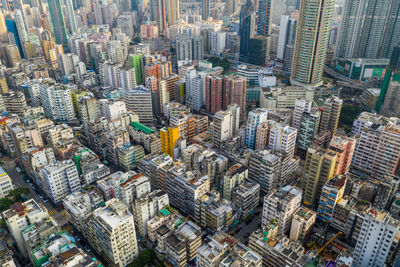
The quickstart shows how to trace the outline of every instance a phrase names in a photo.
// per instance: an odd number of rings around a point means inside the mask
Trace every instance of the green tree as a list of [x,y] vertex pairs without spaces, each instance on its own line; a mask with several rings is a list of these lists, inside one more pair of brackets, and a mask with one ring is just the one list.
[[0,201],[0,212],[2,212],[9,209],[10,205],[11,205],[16,202],[12,199],[8,198],[1,198]]
[[358,117],[361,112],[361,110],[359,106],[351,104],[344,104],[342,107],[342,108],[339,121],[339,127],[343,127],[346,132],[350,132],[352,127],[353,121]]
[[130,264],[129,263],[129,267],[143,267],[147,265],[154,265],[156,258],[156,254],[154,250],[152,249],[146,249],[139,253],[138,257]]
[[224,68],[224,72],[228,71],[230,69],[230,65],[229,61],[226,57],[222,59],[218,57],[211,57],[206,60],[210,62],[213,64],[213,67],[217,67],[218,66]]

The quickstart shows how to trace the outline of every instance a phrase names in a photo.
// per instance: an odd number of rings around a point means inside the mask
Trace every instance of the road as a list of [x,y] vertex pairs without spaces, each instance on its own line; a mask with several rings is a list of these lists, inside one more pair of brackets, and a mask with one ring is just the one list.
[[[248,233],[250,235],[255,231],[259,229],[260,228],[259,225],[261,223],[262,215],[262,208],[261,206],[261,211],[259,215],[253,218],[253,220],[249,223],[251,224],[246,225],[245,222],[242,222],[241,225],[243,228],[236,234],[234,234],[234,237],[238,240],[244,244],[249,240],[249,237],[245,238],[245,235]],[[260,210],[260,208],[257,208],[256,212]]]
[[[37,203],[42,203],[48,211],[50,215],[52,215],[57,212],[56,208],[52,205],[50,201],[44,202],[35,191],[30,184],[27,183],[24,179],[25,175],[17,172],[15,168],[16,168],[15,159],[11,159],[7,157],[3,157],[2,160],[4,162],[3,166],[2,166],[11,178],[15,187],[23,187],[28,188],[30,192],[27,198],[29,199],[33,198]],[[77,246],[82,248],[89,256],[99,258],[99,256],[94,252],[92,248],[88,251],[87,248],[89,244],[86,241],[80,233],[78,233],[69,223],[62,228],[62,229],[68,232],[74,236]],[[80,240],[79,241],[76,239],[79,235]],[[33,183],[31,177],[29,180]],[[42,193],[45,198],[46,196]]]
[[24,179],[24,174],[18,173],[16,169],[15,159],[11,159],[7,157],[3,157],[2,159],[4,163],[3,167],[8,174],[11,178],[15,187],[17,188],[20,187],[24,187],[29,189],[30,193],[27,197],[28,199],[32,198],[38,203],[39,203],[43,204],[50,213],[53,212],[54,208],[51,204],[50,201],[44,202],[34,190]]

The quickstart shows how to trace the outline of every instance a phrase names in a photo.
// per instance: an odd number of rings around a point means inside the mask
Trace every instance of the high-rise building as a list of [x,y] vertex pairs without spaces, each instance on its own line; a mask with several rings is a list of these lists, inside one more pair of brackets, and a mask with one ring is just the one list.
[[155,21],[160,33],[164,33],[167,28],[167,20],[165,0],[157,0],[153,1],[150,1],[150,7],[151,21]]
[[336,152],[337,156],[337,162],[335,168],[335,175],[345,174],[349,171],[353,156],[354,151],[356,146],[356,139],[344,136],[335,136],[337,135],[333,136],[330,143],[329,144],[329,150]]
[[123,89],[124,90],[128,90],[132,88],[136,87],[136,83],[135,70],[134,68],[123,68],[119,69],[119,75],[118,79],[119,83],[119,87]]
[[306,153],[307,149],[312,145],[314,136],[318,134],[319,127],[320,121],[320,114],[321,114],[320,110],[312,110],[310,113],[306,112],[302,114],[300,121],[298,133],[297,138],[297,154],[298,154],[303,157]]
[[400,5],[398,1],[392,0],[353,0],[345,2],[343,10],[343,16],[339,32],[339,36],[335,53],[337,58],[367,58],[371,59],[378,58],[389,58],[393,49],[400,42],[399,35],[400,28],[399,15]]
[[237,12],[239,4],[238,6],[238,0],[227,0],[225,7],[225,14],[229,16],[235,14]]
[[316,219],[316,215],[315,211],[312,210],[305,207],[300,207],[294,214],[292,219],[289,238],[294,241],[301,240],[302,240],[309,234]]
[[364,216],[361,226],[360,233],[358,236],[357,243],[353,252],[353,266],[358,267],[371,266],[384,266],[389,253],[390,253],[392,245],[399,227],[399,222],[391,217],[388,213],[370,208]]
[[287,184],[291,183],[294,178],[298,168],[299,164],[299,160],[279,152],[274,152],[267,149],[254,151],[250,156],[249,163],[249,179],[259,183],[261,187],[261,191],[266,194],[270,194],[279,188]]
[[374,0],[370,1],[361,1],[360,5],[366,3],[367,6],[365,12],[362,16],[361,20],[363,24],[360,34],[356,34],[356,46],[357,48],[356,53],[352,58],[377,58],[379,55],[379,50],[385,31],[389,14],[391,3],[397,1],[389,0]]
[[78,27],[78,25],[76,19],[76,14],[74,9],[73,0],[65,0],[64,3],[65,3],[68,19],[68,26],[70,35],[72,35],[77,31]]
[[203,20],[207,20],[210,15],[210,0],[202,0],[202,18]]
[[173,128],[169,127],[167,128],[165,127],[161,129],[160,130],[160,131],[161,152],[162,152],[171,156],[172,157],[174,157],[174,149],[176,145],[176,142],[179,137],[179,130],[178,126]]
[[193,36],[183,33],[185,34],[181,34],[177,35],[176,40],[176,50],[177,60],[202,60],[204,55],[203,44],[203,37],[201,36]]
[[14,186],[10,177],[1,166],[0,168],[0,186],[1,184],[0,191],[0,198],[4,198],[9,195],[8,194],[10,191],[14,189]]
[[2,215],[9,231],[16,242],[20,252],[24,255],[28,257],[24,244],[24,240],[22,236],[23,230],[30,225],[34,224],[41,221],[49,216],[47,209],[43,205],[36,203],[35,199],[31,199],[22,203],[18,202],[11,205],[9,209],[3,212]]
[[363,25],[366,15],[367,6],[369,1],[367,0],[353,0],[351,1],[346,1],[343,8],[343,15],[340,28],[339,29],[338,38],[336,46],[335,55],[336,58],[353,58],[357,55],[357,51],[363,29]]
[[240,121],[244,121],[246,118],[246,98],[247,80],[245,77],[236,75],[232,75],[230,76],[225,77],[225,90],[227,95],[228,101],[227,105],[228,104],[236,104],[241,108],[240,113]]
[[73,106],[70,89],[69,89],[68,85],[58,84],[53,85],[47,84],[49,85],[44,85],[40,87],[40,97],[41,105],[43,106],[44,112],[46,116],[53,120],[64,121],[69,121],[75,119],[75,112]]
[[134,68],[135,72],[136,84],[139,85],[143,83],[144,82],[143,69],[143,63],[142,61],[143,55],[138,53],[136,54],[130,54],[128,58],[130,68]]
[[180,0],[165,0],[166,8],[165,6],[166,14],[166,19],[168,26],[174,25],[180,18]]
[[[283,15],[281,16],[280,27],[278,45],[277,58],[283,60],[285,59],[289,52],[288,46],[293,46],[295,42],[296,35],[297,21],[295,18],[291,18],[287,15]],[[285,66],[289,63],[285,61]],[[291,69],[290,67],[289,70]]]
[[393,50],[390,61],[389,66],[386,70],[383,83],[380,91],[380,95],[378,100],[376,104],[376,111],[383,115],[390,116],[400,116],[400,46],[395,46]]
[[55,38],[56,43],[59,44],[63,45],[64,49],[68,49],[68,41],[66,27],[61,2],[60,0],[50,0],[48,3],[50,14],[51,19],[53,27]]
[[335,166],[337,158],[336,154],[334,152],[330,152],[318,147],[312,146],[307,150],[307,154],[305,162],[304,173],[302,184],[302,188],[304,193],[303,203],[309,206],[314,206],[318,204],[319,199],[323,185],[329,181],[334,176]]
[[124,101],[126,105],[127,110],[133,111],[138,114],[140,122],[146,124],[152,124],[153,120],[152,99],[151,90],[150,90],[143,86],[138,86],[124,91]]
[[370,113],[363,113],[354,121],[353,126],[352,134],[357,134],[359,137],[353,158],[352,167],[357,170],[381,179],[386,175],[392,175],[397,173],[399,169],[398,163],[398,147],[400,143],[400,127],[394,118],[386,118],[381,116],[377,116]]
[[239,32],[240,36],[240,54],[244,56],[248,55],[250,50],[249,47],[250,38],[254,35],[254,26],[255,24],[254,19],[255,21],[254,12],[254,6],[251,0],[247,0],[246,4],[241,6],[240,17],[240,28]]
[[64,197],[81,189],[81,185],[79,175],[76,166],[72,160],[68,160],[61,162],[54,162],[40,169],[40,174],[44,182],[44,187],[43,189],[49,197],[53,203],[59,203]]
[[240,211],[240,216],[245,217],[249,216],[256,208],[259,205],[260,186],[258,183],[247,181],[245,181],[233,189],[232,194],[232,201],[235,205]]
[[285,153],[290,156],[294,155],[296,140],[297,135],[297,131],[295,128],[291,127],[284,123],[278,123],[274,125],[270,129],[269,133],[269,137],[268,148],[272,149],[272,150],[281,152]]
[[392,55],[394,47],[396,47],[400,42],[400,2],[398,1],[392,0],[386,27],[380,47],[379,56],[384,58],[388,58]]
[[326,99],[324,103],[320,122],[320,126],[319,130],[320,132],[329,131],[333,134],[335,134],[338,126],[343,100],[337,97],[333,96],[332,96],[327,99]]
[[140,235],[144,237],[147,236],[147,222],[154,217],[169,204],[169,199],[167,193],[164,192],[158,189],[153,191],[150,193],[142,197],[135,200],[134,204],[134,219],[138,226],[138,231]]
[[85,228],[84,233],[93,248],[100,254],[104,256],[109,265],[126,266],[137,257],[139,250],[137,242],[133,215],[129,211],[127,206],[118,199],[114,198],[105,203],[105,206],[97,209],[93,211],[89,218]]
[[224,89],[224,81],[223,77],[219,76],[209,75],[205,77],[205,104],[206,110],[212,113],[215,113],[219,111],[224,109],[223,105]]
[[232,128],[233,118],[232,114],[228,111],[220,111],[216,112],[213,118],[213,143],[216,149],[221,149],[221,145],[223,141],[232,137]]
[[295,100],[294,112],[293,116],[293,120],[292,127],[296,128],[298,131],[300,128],[300,124],[303,113],[311,113],[312,101],[305,99],[300,98]]
[[300,207],[301,201],[302,191],[298,188],[290,185],[286,185],[273,193],[264,197],[263,211],[262,216],[262,225],[263,227],[270,224],[271,220],[278,222],[279,228],[279,232],[282,234],[286,234],[290,229],[292,218],[296,210]]
[[248,118],[246,128],[246,146],[250,148],[254,149],[256,145],[257,137],[258,126],[266,122],[268,118],[268,114],[267,110],[261,109],[255,109],[257,110],[250,111],[248,114]]
[[257,35],[262,36],[268,36],[270,35],[271,17],[272,1],[274,0],[260,0],[258,3],[258,16]]
[[333,178],[323,185],[319,201],[317,212],[317,219],[327,223],[332,219],[333,212],[336,204],[340,203],[343,197],[346,184],[346,175],[338,175]]
[[296,36],[295,48],[291,76],[291,82],[296,84],[307,85],[317,85],[322,84],[322,80],[323,70],[325,63],[331,27],[332,18],[334,11],[334,0],[317,0],[306,0],[301,1],[298,28]]

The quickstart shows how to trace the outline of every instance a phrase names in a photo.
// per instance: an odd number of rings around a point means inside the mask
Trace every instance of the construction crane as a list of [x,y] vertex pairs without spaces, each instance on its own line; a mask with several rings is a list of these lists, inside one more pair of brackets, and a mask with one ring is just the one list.
[[335,235],[324,245],[318,250],[317,256],[319,256],[329,244],[341,234],[343,233],[340,231]]

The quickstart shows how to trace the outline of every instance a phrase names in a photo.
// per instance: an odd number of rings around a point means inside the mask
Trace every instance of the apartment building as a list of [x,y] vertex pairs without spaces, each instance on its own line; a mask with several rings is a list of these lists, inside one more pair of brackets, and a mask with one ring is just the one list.
[[28,226],[45,219],[49,217],[48,211],[45,207],[40,204],[36,203],[35,199],[31,199],[23,203],[17,202],[11,205],[10,208],[2,213],[2,216],[5,220],[7,227],[17,244],[20,252],[25,256],[28,256],[25,249],[22,235],[22,231]]
[[300,189],[296,187],[290,185],[286,185],[273,193],[264,197],[263,211],[262,218],[262,225],[263,227],[269,224],[270,222],[277,221],[279,225],[279,234],[286,234],[290,229],[291,224],[293,216],[296,210],[300,207],[302,194]]
[[10,191],[14,189],[14,184],[13,186],[12,180],[4,169],[0,166],[0,198],[4,198],[8,195]]
[[105,206],[98,208],[91,213],[85,228],[86,234],[89,238],[88,239],[94,249],[105,258],[110,265],[116,265],[122,267],[127,265],[133,261],[138,255],[139,251],[137,241],[133,215],[129,211],[127,206],[118,199],[114,198],[105,203]]
[[293,219],[292,219],[289,237],[289,239],[296,242],[298,240],[302,240],[309,234],[312,229],[312,227],[316,220],[316,214],[317,213],[312,210],[305,207],[300,207],[293,215]]
[[307,150],[307,154],[305,162],[304,173],[302,184],[302,188],[304,193],[304,197],[303,201],[305,205],[312,206],[316,206],[318,203],[323,185],[327,182],[334,177],[334,173],[337,159],[336,153],[318,147],[312,146]]
[[232,201],[238,209],[241,217],[246,217],[254,212],[259,203],[260,189],[260,184],[250,181],[245,181],[236,187],[232,190]]
[[373,209],[369,209],[365,215],[353,254],[353,266],[359,267],[363,266],[384,266],[399,227],[399,222],[391,217],[385,212]]
[[81,183],[78,172],[76,166],[72,160],[66,160],[64,161],[59,161],[53,162],[44,167],[40,169],[40,175],[43,182],[44,190],[53,203],[60,203],[63,199],[63,198],[72,193],[79,191],[81,188]]
[[101,206],[103,200],[102,196],[98,195],[94,191],[84,192],[78,191],[65,197],[63,200],[63,204],[65,212],[69,222],[81,233],[85,226],[85,224],[91,212],[95,209]]
[[248,178],[248,170],[246,167],[239,163],[237,163],[227,170],[223,178],[223,197],[228,200],[232,200],[232,193],[233,189],[243,182]]
[[135,222],[138,227],[138,233],[143,237],[147,236],[147,222],[156,216],[156,214],[162,210],[169,205],[169,200],[168,195],[164,192],[160,190],[155,190],[150,193],[142,197],[138,198],[134,201],[134,218]]
[[295,177],[299,164],[299,159],[297,159],[279,152],[274,152],[269,149],[265,149],[263,150],[255,151],[251,153],[249,161],[249,168],[248,175],[249,179],[259,184],[260,184],[260,190],[267,194],[271,194],[273,192],[278,188],[287,184],[291,182]]
[[319,205],[317,211],[318,213],[317,218],[322,221],[328,223],[332,219],[332,215],[335,207],[338,202],[339,204],[343,197],[346,184],[346,180],[347,180],[345,175],[337,175],[331,179],[324,185],[323,185],[319,201]]

